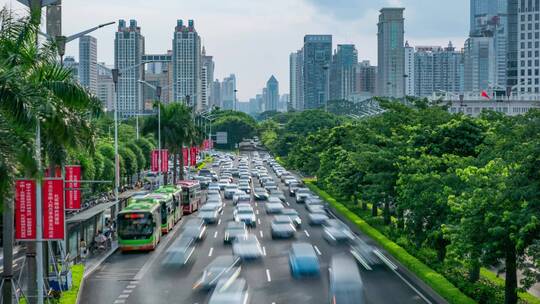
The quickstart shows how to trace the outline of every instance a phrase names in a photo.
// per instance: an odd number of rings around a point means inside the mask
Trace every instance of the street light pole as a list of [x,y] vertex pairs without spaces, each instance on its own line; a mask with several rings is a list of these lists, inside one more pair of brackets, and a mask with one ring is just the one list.
[[159,167],[160,167],[158,171],[158,181],[161,182],[162,161],[161,156],[162,158],[161,147],[161,124],[160,120],[161,120],[160,116],[161,100],[161,93],[162,87],[157,85],[156,89],[156,93],[158,101],[158,152],[158,159]]
[[120,185],[119,179],[120,179],[119,157],[118,152],[118,94],[117,89],[118,85],[118,81],[120,74],[119,70],[115,68],[111,70],[114,86],[114,128],[114,142],[115,164],[115,184],[114,189],[116,212],[120,211],[119,210],[119,201],[118,192]]

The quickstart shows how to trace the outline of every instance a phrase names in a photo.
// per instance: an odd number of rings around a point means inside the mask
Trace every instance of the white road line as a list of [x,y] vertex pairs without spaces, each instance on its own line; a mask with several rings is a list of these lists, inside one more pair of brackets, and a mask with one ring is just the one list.
[[221,221],[221,219],[219,219],[217,225],[220,225]]
[[319,249],[315,244],[314,247],[314,248],[318,255],[322,255],[321,251]]
[[261,223],[260,219],[257,219],[258,224],[260,225]]
[[262,249],[263,251],[263,255],[266,256],[267,255],[266,252],[265,246],[263,246]]
[[261,238],[263,238],[263,233],[261,229],[259,232]]
[[217,230],[214,234],[214,238],[217,238],[218,232]]
[[117,297],[120,299],[125,299],[129,297],[129,294],[122,294]]
[[289,202],[286,201],[287,206],[290,206]]
[[259,214],[259,210],[257,208],[256,213],[258,216]]
[[304,230],[304,234],[305,233],[307,237],[310,237],[310,235],[308,231],[306,230]]
[[214,248],[212,246],[209,251],[209,252],[208,256],[211,257],[213,253]]
[[121,304],[126,302],[126,300],[124,299],[118,299],[113,302],[115,304]]
[[136,285],[129,285],[125,288],[132,289],[136,288]]
[[270,282],[271,282],[271,278],[269,269],[266,269],[266,273],[267,281]]
[[398,270],[390,269],[402,280],[415,292],[427,303],[430,304],[433,303],[430,301],[418,290],[402,276],[396,271]]
[[124,295],[125,294],[128,294],[134,291],[132,290],[134,289],[127,289],[123,290]]

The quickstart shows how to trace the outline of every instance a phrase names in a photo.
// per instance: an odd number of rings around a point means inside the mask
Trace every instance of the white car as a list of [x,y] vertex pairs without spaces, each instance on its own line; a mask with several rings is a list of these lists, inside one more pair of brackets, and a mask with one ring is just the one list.
[[232,199],[234,194],[239,190],[237,185],[235,184],[230,184],[226,186],[225,185],[224,192],[224,198],[227,199]]
[[243,191],[242,190],[238,190],[233,196],[233,204],[237,204],[240,202],[250,202],[251,200],[251,196]]

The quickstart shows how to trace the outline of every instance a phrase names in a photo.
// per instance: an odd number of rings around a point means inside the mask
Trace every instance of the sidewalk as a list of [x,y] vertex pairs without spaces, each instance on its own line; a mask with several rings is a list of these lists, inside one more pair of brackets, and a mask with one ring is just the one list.
[[114,240],[111,247],[108,251],[99,254],[87,257],[83,263],[85,266],[84,278],[88,277],[90,275],[110,256],[118,249],[118,241]]

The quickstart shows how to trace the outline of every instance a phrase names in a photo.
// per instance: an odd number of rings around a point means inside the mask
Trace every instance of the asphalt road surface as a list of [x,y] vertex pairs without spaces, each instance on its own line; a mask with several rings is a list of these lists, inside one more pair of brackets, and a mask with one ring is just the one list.
[[[90,276],[86,280],[80,303],[111,303],[118,304],[161,303],[165,304],[176,303],[208,303],[210,293],[192,291],[192,285],[199,277],[203,270],[215,257],[226,254],[232,254],[231,246],[223,244],[223,235],[227,221],[231,220],[234,207],[231,200],[226,200],[226,207],[217,224],[209,225],[206,239],[198,244],[193,263],[183,268],[166,267],[161,264],[166,250],[180,234],[185,217],[174,230],[163,238],[161,243],[155,251],[147,253],[125,253],[117,252],[110,257]],[[259,262],[242,263],[241,275],[249,284],[250,302],[255,304],[308,303],[328,303],[328,267],[330,259],[334,254],[348,254],[348,247],[331,245],[323,239],[321,227],[307,225],[307,212],[304,205],[297,205],[286,193],[287,202],[283,205],[297,209],[303,222],[294,240],[272,240],[270,233],[271,216],[265,214],[263,202],[254,203],[258,224],[252,231],[258,237],[265,255]],[[376,266],[372,271],[360,269],[365,288],[367,303],[436,303],[429,296],[422,293],[402,276],[385,266]],[[314,279],[293,279],[290,273],[288,262],[288,252],[292,243],[297,241],[308,242],[312,244],[319,255],[321,267],[321,277]],[[268,167],[268,173],[278,181],[272,170]],[[279,182],[280,188],[286,192],[285,186]],[[253,183],[258,186],[258,180],[254,177]]]

